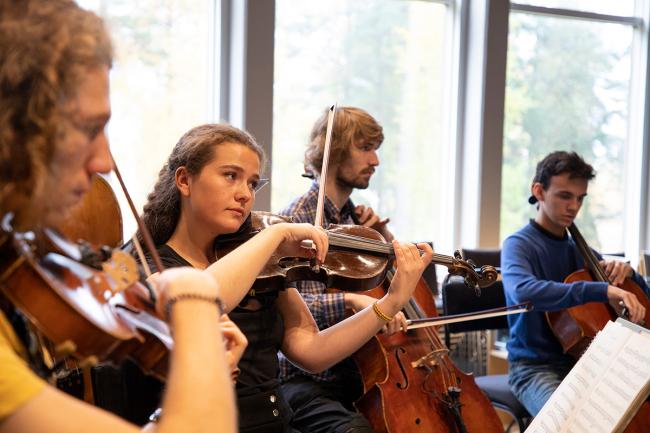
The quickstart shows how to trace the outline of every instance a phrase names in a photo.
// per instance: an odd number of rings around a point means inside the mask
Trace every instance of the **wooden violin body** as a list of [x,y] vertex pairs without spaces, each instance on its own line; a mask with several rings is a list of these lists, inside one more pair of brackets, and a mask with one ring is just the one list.
[[[326,230],[329,241],[329,250],[324,262],[318,266],[303,257],[284,256],[281,252],[276,251],[269,260],[253,285],[253,289],[259,292],[264,291],[280,290],[297,281],[320,281],[328,287],[344,287],[349,291],[359,291],[368,290],[378,286],[385,278],[394,258],[394,252],[391,243],[386,242],[382,235],[374,229],[358,225],[338,225],[332,224]],[[253,212],[240,231],[232,235],[221,236],[215,240],[215,257],[222,257],[269,225],[285,222],[291,222],[290,218],[263,212]],[[493,266],[484,266],[477,269],[471,264],[462,259],[458,251],[454,257],[434,253],[432,262],[446,266],[451,274],[463,276],[467,285],[477,288],[488,286],[497,280],[497,272]]]
[[[329,287],[345,287],[350,290],[368,290],[380,284],[385,277],[390,260],[387,256],[379,254],[361,254],[357,251],[349,249],[345,250],[332,247],[326,257],[325,261],[316,269],[308,259],[300,257],[288,257],[277,251],[273,253],[253,285],[253,290],[259,291],[280,290],[297,281],[313,280],[322,282]],[[220,257],[228,253],[257,233],[271,225],[284,222],[291,222],[291,218],[272,214],[267,212],[252,212],[250,224],[247,229],[231,236],[222,236],[215,241],[216,256]],[[372,241],[384,242],[383,237],[373,229],[361,226],[343,226],[331,225],[328,229],[329,234],[352,236]]]
[[[364,386],[364,394],[355,405],[370,422],[376,433],[410,433],[415,432],[438,433],[503,433],[503,426],[489,400],[476,384],[472,375],[461,372],[448,355],[448,350],[439,339],[434,328],[409,330],[406,334],[399,332],[393,335],[378,334],[353,355],[360,370]],[[424,314],[431,317],[437,315],[433,297],[427,284],[421,279],[408,306],[404,310],[408,320]],[[378,298],[384,295],[385,289],[381,286],[365,294]]]
[[[32,232],[21,233],[13,232],[4,221],[0,234],[0,289],[6,298],[17,308],[50,343],[57,359],[71,356],[79,360],[79,366],[92,365],[100,361],[107,360],[119,363],[128,356],[145,370],[159,377],[167,376],[167,352],[171,347],[171,338],[166,324],[156,316],[151,306],[147,305],[148,292],[138,281],[137,271],[129,277],[124,276],[124,269],[97,269],[84,263],[77,245],[68,242],[47,230],[37,235]],[[127,260],[116,264],[117,268],[127,268],[135,263],[130,257],[120,256]]]

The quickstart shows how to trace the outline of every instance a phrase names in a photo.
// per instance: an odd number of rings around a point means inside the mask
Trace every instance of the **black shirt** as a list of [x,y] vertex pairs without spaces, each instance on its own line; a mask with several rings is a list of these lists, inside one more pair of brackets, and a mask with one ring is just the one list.
[[[290,411],[279,393],[279,366],[277,354],[281,347],[284,334],[284,323],[276,305],[277,292],[253,297],[262,304],[259,310],[250,310],[237,306],[228,315],[248,339],[248,345],[238,365],[241,370],[237,383],[236,390],[238,400],[240,432],[281,432],[286,429],[291,417]],[[163,266],[168,268],[192,265],[166,244],[157,248]],[[152,269],[156,269],[151,259],[147,257],[148,263]],[[243,303],[252,298],[248,295]]]

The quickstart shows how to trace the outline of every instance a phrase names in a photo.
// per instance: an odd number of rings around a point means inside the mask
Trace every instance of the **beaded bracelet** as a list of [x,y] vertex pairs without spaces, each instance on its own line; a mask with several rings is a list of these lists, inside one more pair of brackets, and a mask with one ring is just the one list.
[[186,300],[198,300],[215,304],[218,308],[219,316],[223,315],[224,307],[222,302],[219,297],[214,297],[206,295],[193,293],[182,293],[168,299],[165,305],[164,312],[165,310],[165,316],[168,322],[171,316],[171,309],[175,303],[179,301]]
[[386,322],[389,322],[393,320],[393,317],[391,317],[387,315],[383,312],[380,309],[378,305],[378,301],[375,301],[372,305],[373,310],[375,314],[376,314],[378,318]]

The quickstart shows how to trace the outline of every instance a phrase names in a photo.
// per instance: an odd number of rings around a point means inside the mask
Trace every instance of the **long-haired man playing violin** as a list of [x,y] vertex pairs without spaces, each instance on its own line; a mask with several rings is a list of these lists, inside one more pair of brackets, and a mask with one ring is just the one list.
[[535,311],[526,314],[509,316],[510,338],[508,343],[509,379],[512,391],[531,414],[536,415],[575,363],[574,359],[565,354],[546,321],[545,312],[563,309],[591,302],[622,302],[628,307],[630,320],[638,322],[644,317],[645,309],[634,295],[618,287],[625,278],[632,278],[648,295],[650,291],[643,280],[628,264],[618,261],[601,262],[611,282],[585,282],[564,283],[565,278],[575,271],[583,268],[583,260],[573,239],[569,237],[566,230],[574,221],[587,195],[588,183],[595,175],[593,168],[574,152],[557,151],[550,154],[538,163],[532,184],[529,204],[537,204],[537,213],[530,223],[506,239],[503,244],[501,260],[503,281],[507,301],[510,305],[528,301],[532,301]]
[[[324,228],[331,224],[356,224],[370,227],[380,232],[388,242],[393,238],[387,227],[388,219],[382,219],[369,207],[354,205],[350,198],[354,189],[366,189],[379,163],[377,152],[384,139],[383,129],[369,113],[357,107],[338,107],[334,118],[330,152],[328,175],[325,181]],[[352,404],[360,395],[360,383],[358,371],[352,359],[347,359],[321,374],[311,375],[295,367],[281,355],[282,389],[294,411],[294,426],[302,431],[322,433],[371,432],[371,428],[367,420],[352,408]],[[376,299],[357,293],[325,293],[325,286],[317,282],[300,282],[298,287],[320,328],[325,329],[346,318],[346,309],[361,310],[372,304]],[[281,214],[291,216],[295,222],[314,224],[318,197],[318,183],[322,165],[329,108],[314,123],[305,155],[305,169],[316,178],[310,189],[303,195],[295,199]],[[386,326],[388,332],[393,333],[406,326],[404,315],[399,311]]]

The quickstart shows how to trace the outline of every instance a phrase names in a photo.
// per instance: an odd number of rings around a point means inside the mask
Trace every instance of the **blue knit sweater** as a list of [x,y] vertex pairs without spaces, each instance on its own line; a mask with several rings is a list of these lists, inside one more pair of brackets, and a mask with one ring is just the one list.
[[[567,236],[560,238],[550,233],[531,220],[529,224],[505,240],[502,248],[501,263],[503,282],[507,304],[511,305],[529,301],[533,302],[534,312],[508,316],[510,328],[510,338],[507,345],[509,361],[530,360],[538,362],[552,362],[567,358],[547,323],[544,312],[558,310],[590,302],[607,302],[607,283],[599,282],[578,282],[567,284],[562,282],[570,273],[583,268],[583,260],[573,240]],[[633,278],[648,294],[650,291],[641,277],[635,273]]]

